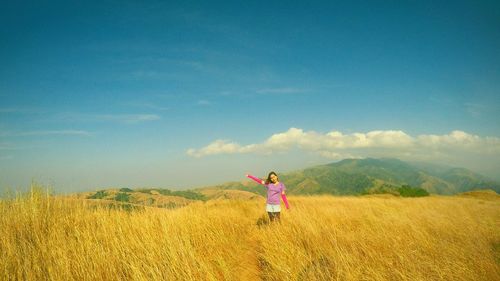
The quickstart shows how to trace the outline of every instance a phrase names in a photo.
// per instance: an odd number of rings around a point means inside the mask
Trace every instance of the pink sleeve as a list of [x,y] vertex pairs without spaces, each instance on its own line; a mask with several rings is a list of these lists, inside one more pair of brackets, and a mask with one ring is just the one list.
[[288,204],[287,198],[285,194],[281,194],[281,197],[287,209],[291,208],[289,206],[289,202]]
[[260,184],[262,184],[262,180],[256,177],[251,175],[247,175],[247,177],[251,179]]

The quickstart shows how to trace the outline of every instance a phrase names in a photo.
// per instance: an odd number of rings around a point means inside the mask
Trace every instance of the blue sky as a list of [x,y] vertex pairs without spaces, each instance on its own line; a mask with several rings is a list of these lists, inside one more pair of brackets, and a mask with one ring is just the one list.
[[396,157],[404,160],[433,162],[465,167],[498,179],[500,168],[500,36],[500,5],[494,1],[355,1],[234,3],[215,1],[167,3],[160,1],[83,1],[79,3],[25,1],[3,4],[0,14],[0,187],[25,187],[33,180],[52,185],[59,191],[68,192],[116,186],[123,187],[151,186],[173,188],[185,188],[241,179],[246,172],[263,175],[270,170],[284,172],[353,157]]

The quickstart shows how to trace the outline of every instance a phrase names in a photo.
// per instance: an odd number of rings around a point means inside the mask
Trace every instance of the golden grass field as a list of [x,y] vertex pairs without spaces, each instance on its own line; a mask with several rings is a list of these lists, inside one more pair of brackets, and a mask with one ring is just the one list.
[[282,212],[282,223],[263,224],[265,201],[260,198],[252,200],[214,200],[192,203],[185,207],[174,209],[146,207],[131,211],[108,207],[90,200],[46,196],[39,188],[13,199],[0,201],[0,280],[7,280],[437,280],[500,280],[500,200],[497,195],[437,196],[423,198],[373,197],[338,197],[328,196],[300,197],[288,196],[292,210]]

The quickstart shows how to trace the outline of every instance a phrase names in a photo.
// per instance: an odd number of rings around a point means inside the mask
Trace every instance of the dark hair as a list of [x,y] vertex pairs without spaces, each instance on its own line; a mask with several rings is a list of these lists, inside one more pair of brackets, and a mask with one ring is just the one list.
[[[271,175],[276,175],[274,176],[278,177],[277,174],[273,171],[271,171],[268,175],[267,180],[266,178],[265,184],[268,184],[272,182],[271,179]],[[279,177],[278,180],[279,182]]]

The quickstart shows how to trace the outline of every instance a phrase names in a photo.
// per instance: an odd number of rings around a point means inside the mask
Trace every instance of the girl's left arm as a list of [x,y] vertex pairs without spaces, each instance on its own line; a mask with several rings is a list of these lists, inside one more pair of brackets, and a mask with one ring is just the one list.
[[288,209],[290,209],[290,205],[288,204],[288,200],[286,200],[286,196],[284,191],[282,191],[281,194],[281,199],[283,199],[284,204],[285,202],[285,207]]
[[285,194],[285,191],[282,191],[281,193],[281,197],[284,203],[286,208],[289,209],[290,209],[290,208],[287,198]]

